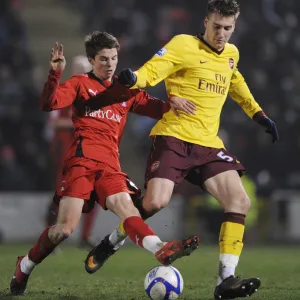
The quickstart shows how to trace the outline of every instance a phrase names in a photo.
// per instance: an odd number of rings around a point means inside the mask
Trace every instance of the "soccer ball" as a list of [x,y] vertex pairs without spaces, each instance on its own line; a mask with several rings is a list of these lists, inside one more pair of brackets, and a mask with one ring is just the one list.
[[171,266],[157,266],[149,271],[145,277],[144,286],[146,292],[150,299],[155,300],[160,300],[177,299],[183,291],[183,286],[184,284],[183,279],[179,271],[175,268]]

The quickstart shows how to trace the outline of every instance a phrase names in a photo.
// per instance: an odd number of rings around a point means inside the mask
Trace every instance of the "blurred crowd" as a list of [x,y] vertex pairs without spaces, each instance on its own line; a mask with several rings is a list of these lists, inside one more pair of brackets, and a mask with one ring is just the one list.
[[[239,68],[255,97],[265,111],[277,123],[281,141],[273,147],[270,137],[257,125],[249,119],[233,101],[227,101],[223,112],[220,133],[228,149],[239,157],[262,193],[269,193],[275,188],[300,188],[300,161],[297,156],[300,151],[300,113],[300,43],[299,20],[300,2],[296,0],[254,0],[241,2],[241,12],[232,41],[239,47],[241,57]],[[26,26],[20,18],[17,1],[1,1],[0,6],[9,3],[4,7],[0,7],[0,123],[0,178],[6,178],[0,181],[0,190],[14,189],[42,190],[51,188],[47,141],[44,134],[43,128],[47,120],[44,114],[38,112],[38,101],[39,91],[35,84],[35,69],[28,48]],[[146,61],[174,35],[182,33],[193,34],[203,31],[203,21],[206,11],[206,1],[184,0],[147,1],[127,0],[113,0],[109,1],[97,0],[63,0],[71,7],[77,7],[83,14],[82,32],[77,34],[83,35],[94,30],[104,30],[112,33],[119,39],[121,46],[118,70],[128,67],[136,69]],[[140,155],[135,154],[135,158],[141,166],[138,171],[142,170],[150,142],[146,137],[154,122],[146,118],[131,117],[125,134],[121,155],[127,157],[129,147],[135,146]],[[147,90],[155,96],[165,99],[164,84]]]
[[44,190],[49,188],[47,171],[49,171],[47,149],[47,143],[43,138],[43,134],[44,118],[39,111],[38,104],[38,98],[39,92],[35,83],[37,75],[32,56],[28,49],[28,38],[25,25],[20,16],[20,5],[19,1],[13,0],[1,0],[0,3],[0,179],[0,190]]

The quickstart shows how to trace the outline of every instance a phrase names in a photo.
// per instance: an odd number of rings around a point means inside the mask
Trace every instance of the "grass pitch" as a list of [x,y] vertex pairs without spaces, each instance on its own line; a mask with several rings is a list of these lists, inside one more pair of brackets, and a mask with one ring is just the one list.
[[[30,279],[26,295],[23,299],[45,300],[49,299],[54,300],[58,299],[62,300],[97,299],[108,300],[115,299],[142,300],[147,298],[143,288],[144,278],[149,269],[158,264],[154,257],[149,253],[134,246],[129,246],[116,253],[101,270],[92,275],[85,272],[83,261],[88,252],[71,246],[62,246],[62,253],[50,256],[34,271]],[[251,299],[270,300],[300,300],[300,247],[272,247],[250,248],[246,246],[237,269],[237,275],[246,276],[257,276],[261,278],[262,285],[258,293],[252,296]],[[184,281],[184,290],[180,299],[187,299],[212,300],[214,288],[217,278],[216,274],[218,263],[218,248],[201,246],[189,257],[177,261],[174,265],[182,274]],[[9,296],[9,283],[15,267],[16,256],[26,254],[30,246],[20,245],[0,245],[0,299],[15,299],[16,297]]]

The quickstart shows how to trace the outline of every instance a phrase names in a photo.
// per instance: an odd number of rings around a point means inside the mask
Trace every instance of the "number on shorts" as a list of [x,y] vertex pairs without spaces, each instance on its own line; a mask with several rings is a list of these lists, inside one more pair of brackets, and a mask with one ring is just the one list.
[[227,162],[232,162],[233,160],[233,158],[232,157],[227,155],[222,151],[218,152],[217,156],[224,160],[229,161]]

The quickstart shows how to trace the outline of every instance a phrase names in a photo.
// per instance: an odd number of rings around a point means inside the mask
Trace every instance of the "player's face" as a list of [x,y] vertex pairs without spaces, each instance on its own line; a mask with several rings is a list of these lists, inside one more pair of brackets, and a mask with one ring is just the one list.
[[98,52],[94,59],[90,58],[89,59],[89,60],[93,67],[93,72],[96,76],[102,80],[111,80],[113,76],[117,66],[118,60],[118,53],[116,48],[112,48],[112,49],[105,48]]
[[204,24],[206,29],[205,32],[205,36],[204,34],[206,40],[211,46],[219,51],[221,51],[229,40],[233,32],[234,32],[236,20],[237,16],[233,16],[225,17],[217,13],[211,13],[206,19],[205,17]]

